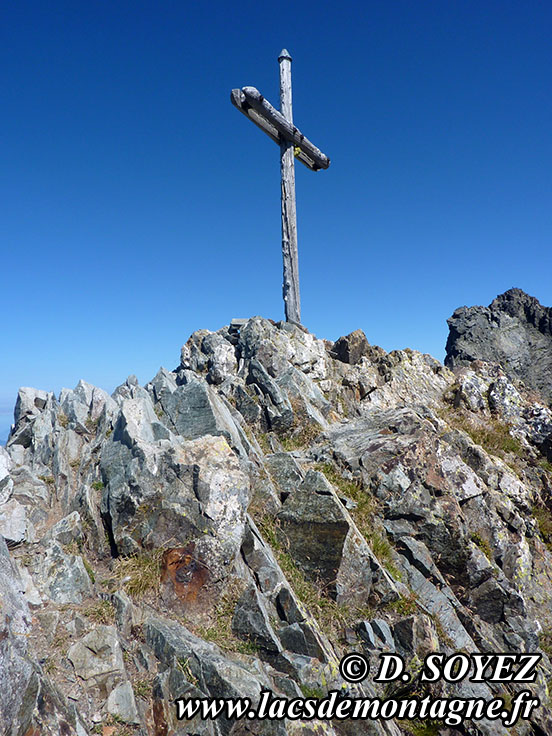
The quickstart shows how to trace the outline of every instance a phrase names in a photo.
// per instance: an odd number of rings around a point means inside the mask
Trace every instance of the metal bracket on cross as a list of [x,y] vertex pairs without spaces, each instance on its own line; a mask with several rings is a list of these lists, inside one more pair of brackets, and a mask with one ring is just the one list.
[[278,58],[280,69],[280,101],[281,111],[276,110],[255,87],[246,86],[241,89],[233,89],[231,93],[231,103],[280,146],[281,174],[282,243],[283,259],[283,293],[286,321],[297,323],[301,323],[300,306],[297,241],[295,189],[294,156],[312,171],[327,169],[331,160],[308,140],[293,124],[291,82],[291,57],[285,48]]

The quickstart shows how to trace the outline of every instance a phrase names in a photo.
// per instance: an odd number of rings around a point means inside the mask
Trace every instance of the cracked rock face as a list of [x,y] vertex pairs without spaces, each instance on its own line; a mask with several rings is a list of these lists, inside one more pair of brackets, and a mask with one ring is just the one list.
[[446,347],[445,365],[451,368],[467,366],[474,360],[482,360],[501,365],[508,377],[521,380],[526,386],[537,391],[548,404],[552,404],[552,308],[542,306],[538,300],[515,287],[496,297],[488,307],[476,306],[458,308],[448,321],[450,331]]
[[[25,387],[18,394],[13,428],[6,448],[0,448],[0,535],[0,621],[0,733],[4,736],[85,736],[95,733],[147,736],[209,736],[325,734],[331,736],[404,736],[412,731],[401,721],[200,720],[178,721],[174,702],[177,697],[248,697],[255,704],[264,689],[293,699],[307,693],[316,698],[346,687],[353,697],[386,697],[398,691],[367,679],[356,685],[344,683],[337,664],[346,651],[356,650],[372,658],[395,652],[404,658],[413,680],[397,686],[402,696],[420,696],[418,670],[429,652],[542,652],[537,679],[529,688],[543,705],[516,725],[517,736],[552,733],[549,644],[552,639],[552,411],[497,364],[480,360],[451,371],[429,356],[408,350],[385,353],[357,330],[331,344],[299,327],[255,317],[214,332],[202,329],[189,337],[175,371],[163,369],[144,387],[132,375],[110,395],[84,381],[58,395]],[[431,684],[428,695],[450,697],[514,697],[514,685],[466,682]],[[501,736],[507,732],[499,721],[474,720],[465,725],[470,736]],[[522,313],[541,335],[544,317],[528,302]],[[501,325],[521,317],[506,298]]]

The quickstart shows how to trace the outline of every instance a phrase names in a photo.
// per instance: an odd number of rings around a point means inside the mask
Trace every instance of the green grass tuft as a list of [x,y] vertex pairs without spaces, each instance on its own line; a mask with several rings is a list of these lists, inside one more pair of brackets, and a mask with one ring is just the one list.
[[407,721],[401,722],[401,728],[410,736],[439,736],[444,725],[437,721],[423,721]]
[[318,687],[314,687],[304,684],[300,684],[300,688],[305,698],[312,698],[321,699],[325,697],[325,693],[322,689]]
[[401,616],[407,616],[415,614],[418,610],[417,597],[413,591],[407,596],[401,595],[398,599],[389,603],[388,607],[397,613]]
[[82,561],[86,571],[90,579],[93,584],[95,583],[95,575],[92,567],[89,561],[83,556],[81,556]]

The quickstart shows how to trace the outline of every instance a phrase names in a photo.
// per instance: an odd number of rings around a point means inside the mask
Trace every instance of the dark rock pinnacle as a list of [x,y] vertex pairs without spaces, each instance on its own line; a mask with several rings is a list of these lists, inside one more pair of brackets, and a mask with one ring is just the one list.
[[451,368],[465,366],[477,359],[501,364],[509,377],[519,379],[529,387],[539,392],[545,401],[552,403],[552,309],[541,305],[537,299],[516,288],[512,288],[494,299],[488,307],[477,306],[457,308],[448,321],[450,331],[446,347],[445,365]]

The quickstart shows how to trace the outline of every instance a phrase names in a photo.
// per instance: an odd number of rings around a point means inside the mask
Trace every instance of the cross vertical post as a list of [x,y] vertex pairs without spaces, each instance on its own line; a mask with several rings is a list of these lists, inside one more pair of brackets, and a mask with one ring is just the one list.
[[301,325],[301,311],[299,287],[295,186],[295,158],[313,172],[329,168],[330,159],[305,137],[293,123],[291,77],[291,55],[284,48],[278,57],[280,73],[280,111],[274,108],[266,98],[255,87],[249,86],[231,90],[231,102],[239,111],[247,117],[280,147],[282,251],[283,255],[283,293],[286,321]]
[[[281,189],[281,214],[282,236],[283,272],[283,295],[286,321],[301,324],[298,260],[295,182],[294,147],[293,142],[287,139],[282,139],[280,145]],[[283,49],[278,59],[280,72],[280,111],[284,118],[292,125],[293,121],[292,106],[291,65],[292,59],[287,50]]]

